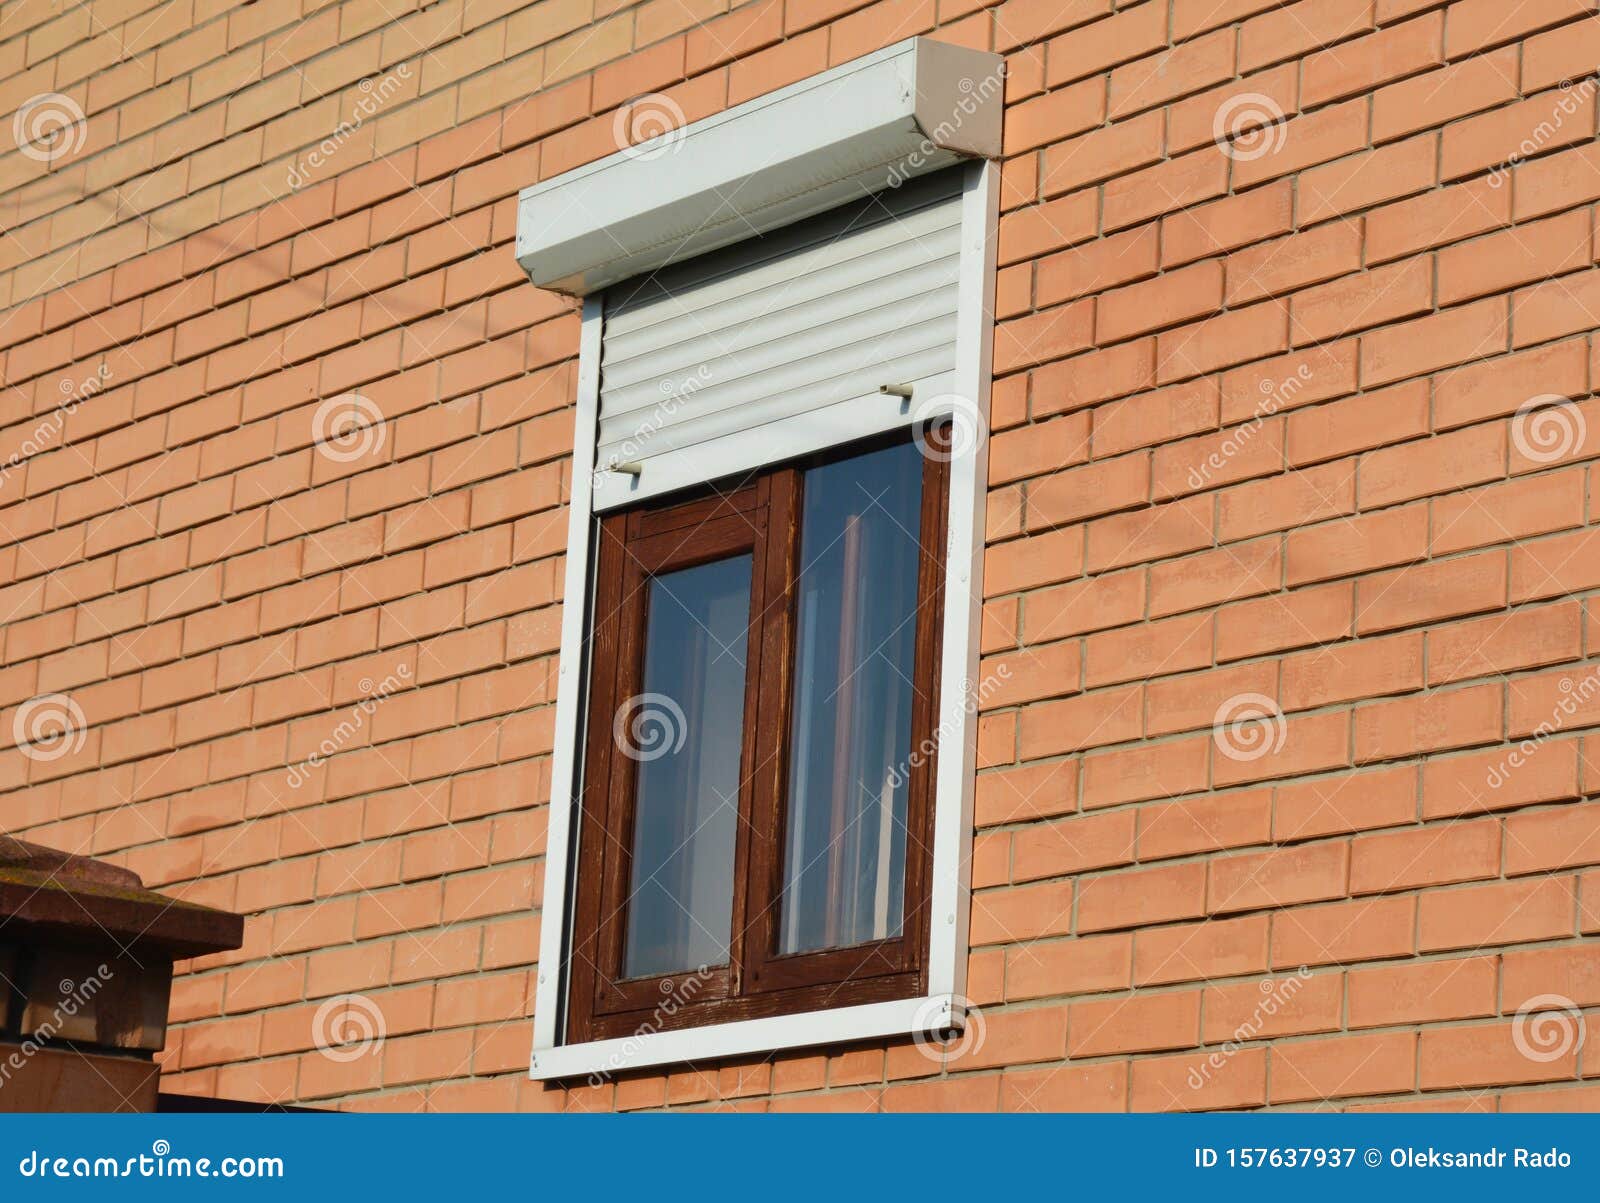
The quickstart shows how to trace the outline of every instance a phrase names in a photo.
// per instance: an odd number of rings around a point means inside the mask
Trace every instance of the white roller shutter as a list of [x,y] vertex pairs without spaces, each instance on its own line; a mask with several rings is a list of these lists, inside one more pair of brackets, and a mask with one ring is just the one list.
[[[601,510],[798,454],[864,426],[887,430],[910,421],[916,401],[949,389],[955,358],[957,301],[962,245],[960,169],[927,177],[783,229],[615,287],[606,294],[602,340],[595,504]],[[913,402],[880,393],[883,385],[914,387]]]

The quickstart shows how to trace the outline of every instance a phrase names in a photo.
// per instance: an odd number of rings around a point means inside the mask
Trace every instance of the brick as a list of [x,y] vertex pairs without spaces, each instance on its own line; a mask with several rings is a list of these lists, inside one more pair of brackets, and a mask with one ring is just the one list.
[[1353,576],[1425,558],[1428,552],[1428,513],[1426,505],[1412,505],[1334,521],[1291,531],[1287,538],[1286,578],[1290,587],[1347,576]]
[[1426,1030],[1420,1035],[1419,1080],[1422,1089],[1471,1088],[1492,1082],[1506,1084],[1563,1079],[1575,1076],[1577,1055],[1575,1047],[1561,1052],[1559,1045],[1547,1051],[1561,1053],[1548,1059],[1530,1058],[1522,1050],[1521,1025],[1503,1024]]
[[1105,1062],[1092,1065],[1006,1072],[1002,1079],[1000,1109],[1009,1112],[1052,1112],[1069,1110],[1076,1112],[1123,1111],[1126,1105],[1129,1072],[1126,1063]]
[[[1147,228],[1096,240],[1043,258],[1037,264],[1037,296],[1040,306],[1056,304],[1154,274],[1158,270],[1159,255],[1156,231]],[[1103,305],[1100,314],[1102,341],[1110,341],[1104,330],[1105,315]],[[1134,325],[1130,312],[1123,320],[1124,327]]]
[[1503,692],[1498,684],[1470,687],[1366,706],[1357,711],[1355,719],[1355,753],[1358,763],[1495,741],[1500,737],[1505,722]]
[[1115,16],[1087,24],[1051,40],[1047,48],[1047,81],[1050,86],[1102,71],[1117,64],[1138,58],[1165,45],[1167,40],[1168,14],[1163,5],[1147,1],[1134,5]]
[[1429,684],[1437,684],[1471,677],[1501,674],[1578,658],[1581,635],[1581,614],[1576,603],[1532,608],[1457,624],[1429,633]]
[[[1132,118],[1117,125],[1091,131],[1050,148],[1045,153],[1041,185],[1044,195],[1051,198],[1159,161],[1163,150],[1163,119],[1159,111]],[[1147,3],[1145,9],[1157,7]]]
[[1479,51],[1502,42],[1515,40],[1531,32],[1594,12],[1594,5],[1587,0],[1539,0],[1520,7],[1514,14],[1509,14],[1484,0],[1463,0],[1450,8],[1450,22],[1446,50],[1450,58]]
[[1222,858],[1213,862],[1207,894],[1207,910],[1217,913],[1286,906],[1344,896],[1350,851],[1344,843],[1318,844]]
[[1231,196],[1166,215],[1161,222],[1161,245],[1163,266],[1174,266],[1245,246],[1259,239],[1287,233],[1292,226],[1292,192],[1287,182],[1280,182],[1236,196]]
[[1251,68],[1272,61],[1296,56],[1314,47],[1330,46],[1373,27],[1372,4],[1359,0],[1332,0],[1321,4],[1300,2],[1245,22],[1241,31],[1241,68]]
[[1474,820],[1430,826],[1416,830],[1356,838],[1351,853],[1350,889],[1353,894],[1447,884],[1492,876],[1498,871],[1500,855],[1500,827],[1496,821]]
[[1260,1106],[1266,1102],[1266,1049],[1244,1048],[1227,1055],[1221,1050],[1176,1056],[1134,1059],[1130,1092],[1131,1111],[1195,1111]]
[[1425,895],[1420,899],[1419,950],[1426,952],[1554,939],[1575,934],[1576,888],[1575,879],[1547,877],[1537,880],[1488,885]]
[[1072,1004],[1067,1043],[1069,1056],[1082,1057],[1191,1047],[1199,1042],[1201,995],[1199,991],[1164,993]]
[[[1267,791],[1258,789],[1233,792],[1176,802],[1140,811],[1138,843],[1139,857],[1143,860],[1266,843],[1270,837],[1270,800]],[[1206,740],[1195,740],[1193,744],[1197,754],[1206,750]]]
[[1217,532],[1220,543],[1311,524],[1320,519],[1352,514],[1356,507],[1355,494],[1356,476],[1354,463],[1347,462],[1294,471],[1227,489],[1217,498]]
[[1264,973],[1267,967],[1269,920],[1265,915],[1229,920],[1179,925],[1138,932],[1134,942],[1133,980],[1138,986]]
[[1006,951],[1007,997],[1012,1000],[1048,996],[1093,993],[1129,987],[1133,938],[1126,933],[1015,945]]
[[1361,263],[1361,229],[1356,222],[1333,222],[1307,232],[1261,243],[1229,256],[1227,263],[1228,275],[1227,298],[1231,305],[1278,295],[1325,281],[1359,270]]
[[1535,950],[1515,950],[1504,953],[1502,959],[1502,991],[1506,1001],[1513,1009],[1542,994],[1554,993],[1570,999],[1578,1006],[1592,1006],[1600,999],[1600,953],[1592,944]]
[[1504,108],[1450,124],[1443,131],[1440,156],[1440,179],[1448,181],[1491,168],[1505,168],[1525,155],[1523,148],[1530,139],[1541,153],[1571,145],[1591,137],[1595,126],[1595,105],[1593,91],[1575,90],[1565,93],[1545,93]]
[[1479,358],[1507,349],[1507,318],[1505,302],[1493,298],[1370,333],[1362,340],[1361,375],[1365,385],[1381,384]]
[[1591,804],[1577,804],[1553,810],[1538,811],[1510,816],[1506,822],[1505,847],[1505,872],[1510,875],[1553,870],[1600,862],[1600,835],[1596,835],[1592,827],[1596,815]]
[[1435,429],[1443,430],[1515,412],[1527,399],[1521,395],[1525,381],[1537,380],[1552,393],[1571,397],[1586,391],[1587,365],[1583,340],[1574,340],[1509,355],[1448,373],[1436,380],[1434,394]]
[[1132,862],[1134,842],[1134,815],[1127,810],[1109,814],[1073,817],[1018,832],[1014,838],[1013,877],[1018,882],[1065,875]]
[[1275,1104],[1410,1091],[1414,1086],[1417,1036],[1413,1033],[1388,1033],[1375,1035],[1346,1036],[1274,1046],[1271,1055],[1271,1101]]
[[1589,214],[1576,212],[1525,224],[1446,249],[1438,255],[1439,304],[1446,305],[1504,291],[1521,284],[1546,279],[1588,267],[1592,263]]
[[1104,930],[1200,917],[1204,913],[1205,865],[1192,863],[1158,868],[1118,873],[1087,879],[1082,883],[1078,909],[1077,925],[1080,932]]
[[[1498,968],[1495,957],[1473,957],[1350,971],[1347,980],[1347,1005],[1350,1028],[1358,1028],[1479,1018],[1495,1014]],[[1450,898],[1452,894],[1424,895],[1424,901],[1430,898]]]
[[1275,968],[1324,964],[1346,964],[1360,961],[1409,956],[1414,952],[1416,901],[1415,897],[1393,896],[1282,910],[1273,915],[1272,928],[1271,964]]
[[1350,773],[1282,785],[1275,789],[1272,830],[1274,838],[1282,842],[1408,824],[1417,818],[1418,774],[1413,766],[1399,766],[1391,768]]
[[1363,634],[1465,616],[1505,606],[1508,569],[1503,553],[1487,552],[1460,558],[1424,564],[1369,578],[1358,583],[1357,628]]
[[1206,988],[1203,1035],[1207,1043],[1253,1040],[1271,1036],[1292,1035],[1334,1030],[1340,1026],[1344,979],[1340,973],[1311,974],[1298,972],[1287,977]]
[[1004,943],[1037,938],[1043,935],[1066,933],[1071,923],[1073,883],[1049,883],[978,892],[974,895],[970,937],[973,944]]
[[1510,750],[1500,746],[1467,755],[1430,759],[1424,768],[1422,812],[1424,819],[1521,807],[1531,803],[1562,800],[1579,796],[1579,751],[1576,740],[1556,740],[1534,745],[1522,745]]

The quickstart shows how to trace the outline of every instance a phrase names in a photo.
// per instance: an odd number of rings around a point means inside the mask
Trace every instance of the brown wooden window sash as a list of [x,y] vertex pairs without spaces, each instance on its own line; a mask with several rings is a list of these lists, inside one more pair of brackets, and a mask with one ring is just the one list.
[[[760,473],[734,489],[606,516],[599,522],[586,748],[568,979],[566,1039],[569,1043],[918,996],[926,987],[933,795],[937,753],[908,757],[903,909],[898,935],[855,945],[778,955],[796,647],[796,596],[804,467],[785,466]],[[727,964],[631,979],[623,974],[638,766],[612,738],[617,709],[639,694],[644,671],[647,587],[651,577],[737,555],[751,556],[744,709]],[[947,463],[928,455],[922,466],[909,752],[934,747],[948,487]]]

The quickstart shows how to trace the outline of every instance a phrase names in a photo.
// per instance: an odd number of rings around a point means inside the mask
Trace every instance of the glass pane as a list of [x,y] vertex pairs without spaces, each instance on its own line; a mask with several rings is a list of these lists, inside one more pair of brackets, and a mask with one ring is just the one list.
[[905,829],[913,689],[922,459],[909,443],[811,470],[804,477],[797,615],[797,639],[783,894],[779,919],[779,953],[839,947],[897,936],[901,931],[905,867]]
[[614,733],[623,752],[638,761],[631,886],[627,913],[624,976],[632,978],[687,971],[728,961],[744,704],[752,561],[745,555],[652,577],[648,587],[643,692],[618,711]]

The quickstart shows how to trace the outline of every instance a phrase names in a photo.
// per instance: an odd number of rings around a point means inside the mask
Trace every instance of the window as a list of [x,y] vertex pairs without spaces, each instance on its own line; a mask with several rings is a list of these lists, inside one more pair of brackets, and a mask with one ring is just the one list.
[[610,515],[599,525],[590,706],[569,1006],[574,1039],[613,1039],[649,1026],[671,1028],[916,996],[925,988],[933,757],[912,754],[932,742],[937,703],[947,477],[944,458],[920,452],[942,442],[902,437],[861,450],[759,473],[734,487],[696,498]]
[[517,258],[535,284],[583,298],[572,473],[531,1075],[548,1080],[958,1027],[966,972],[988,402],[1004,62],[1000,56],[916,37],[524,189],[518,200]]

